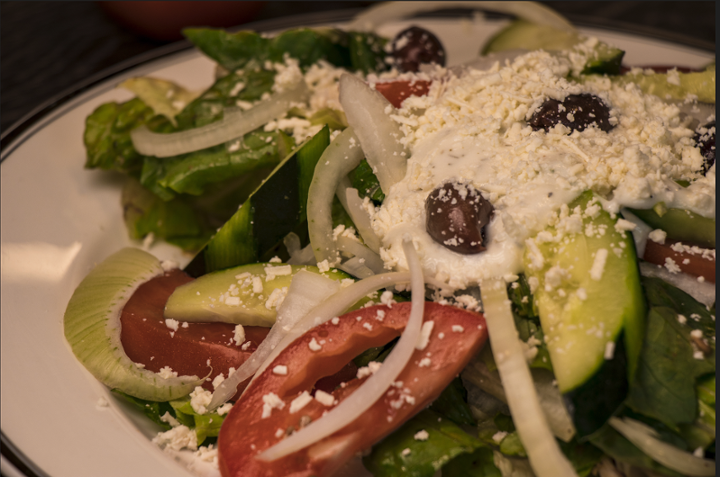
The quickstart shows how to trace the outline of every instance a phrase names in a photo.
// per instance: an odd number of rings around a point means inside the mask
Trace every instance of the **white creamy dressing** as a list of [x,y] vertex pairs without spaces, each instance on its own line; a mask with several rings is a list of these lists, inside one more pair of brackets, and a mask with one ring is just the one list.
[[[572,68],[571,60],[537,50],[484,71],[469,70],[461,77],[446,75],[442,81],[436,81],[427,96],[408,98],[394,117],[401,125],[406,137],[401,140],[411,152],[406,177],[388,190],[382,206],[374,210],[372,225],[384,245],[380,253],[387,267],[406,269],[402,245],[402,236],[408,232],[413,236],[424,271],[457,288],[463,288],[488,278],[513,275],[523,271],[522,257],[525,240],[545,228],[551,217],[562,205],[570,202],[584,190],[591,189],[605,198],[602,205],[610,212],[618,212],[621,207],[648,208],[663,200],[670,207],[687,209],[706,217],[715,217],[715,191],[714,166],[704,179],[694,172],[700,169],[702,158],[692,139],[694,132],[687,127],[676,106],[666,104],[657,97],[643,94],[635,85],[615,87],[607,78],[592,78],[581,84],[565,79]],[[464,255],[456,253],[435,242],[426,231],[425,201],[433,189],[450,180],[472,183],[495,208],[494,218],[486,229],[488,249],[478,254]],[[610,121],[615,127],[607,133],[593,127],[581,132],[573,132],[560,125],[549,131],[533,131],[527,123],[533,112],[548,98],[562,99],[568,95],[589,92],[601,98],[610,108]],[[673,182],[679,179],[698,179],[685,190]]]

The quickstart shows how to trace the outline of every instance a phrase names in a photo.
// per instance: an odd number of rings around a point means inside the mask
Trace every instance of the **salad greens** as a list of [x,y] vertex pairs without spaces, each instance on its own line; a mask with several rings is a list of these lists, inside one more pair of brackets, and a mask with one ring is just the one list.
[[[312,125],[324,126],[319,132],[299,145],[290,134],[260,128],[232,142],[164,159],[139,154],[133,146],[129,131],[144,125],[154,132],[175,132],[200,127],[222,119],[224,109],[258,101],[271,92],[277,73],[268,63],[283,62],[287,56],[296,59],[304,70],[321,60],[346,69],[365,73],[386,70],[386,39],[370,33],[304,28],[287,31],[271,38],[247,30],[234,33],[211,29],[187,29],[184,33],[201,51],[218,63],[218,78],[210,88],[197,96],[171,84],[138,81],[125,85],[139,96],[123,103],[104,103],[87,118],[84,139],[87,152],[86,168],[120,172],[128,175],[121,199],[129,237],[139,240],[151,236],[199,253],[186,271],[195,275],[249,263],[268,261],[272,256],[289,257],[281,242],[289,233],[297,234],[303,247],[308,243],[306,203],[315,166],[331,139],[332,132],[347,127],[343,112],[327,108],[307,118],[298,110],[291,110],[288,116],[309,120]],[[636,373],[617,416],[632,417],[656,430],[660,439],[691,453],[698,449],[714,455],[715,429],[715,313],[679,289],[657,278],[641,279],[646,305],[645,332]],[[408,475],[432,477],[438,470],[448,475],[471,477],[508,475],[510,468],[529,473],[525,451],[508,410],[502,403],[486,415],[457,377],[430,407],[419,413],[373,447],[362,463],[376,476]],[[655,461],[608,424],[592,423],[598,430],[587,435],[580,431],[570,442],[559,442],[560,448],[580,476],[588,476],[605,455],[615,460],[621,470],[630,466],[671,477],[681,475]],[[198,444],[214,441],[224,418],[216,413],[197,414],[187,398],[168,402],[149,402],[113,389],[115,395],[131,404],[164,429],[171,429],[167,415],[196,431]],[[550,373],[553,368],[531,288],[523,274],[507,288],[519,338],[535,351],[529,366]],[[386,198],[370,165],[364,160],[347,177],[360,196],[379,206]],[[605,382],[626,383],[622,335],[614,359],[604,362],[596,378]],[[592,421],[604,404],[589,395],[582,397],[583,406],[572,406],[575,422]],[[393,343],[369,350],[354,359],[358,367],[384,359],[392,348]],[[352,220],[336,197],[333,204],[333,225],[353,226]],[[481,356],[490,373],[497,369],[488,345]],[[178,97],[185,107],[166,101],[162,95]],[[612,51],[614,66],[619,66],[622,51]]]

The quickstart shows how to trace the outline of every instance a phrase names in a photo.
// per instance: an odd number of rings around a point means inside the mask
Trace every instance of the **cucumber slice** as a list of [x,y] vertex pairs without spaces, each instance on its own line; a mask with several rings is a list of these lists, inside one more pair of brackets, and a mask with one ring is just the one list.
[[668,239],[675,241],[689,242],[702,247],[711,248],[715,248],[716,225],[716,221],[693,213],[689,211],[681,209],[668,209],[662,206],[657,206],[653,209],[630,209],[630,211],[650,226],[656,229],[660,229],[666,232]]
[[[278,297],[283,295],[283,287],[286,292],[294,275],[300,270],[307,270],[335,280],[352,279],[350,275],[335,269],[321,273],[317,267],[268,263],[256,263],[210,273],[177,288],[170,297],[165,308],[165,317],[190,322],[222,322],[240,324],[244,326],[260,326],[271,327],[275,322],[277,311]],[[278,273],[291,273],[274,275],[268,280],[268,271],[272,272],[273,268]]]
[[[570,50],[582,41],[581,37],[575,32],[557,29],[547,25],[534,24],[524,20],[516,20],[489,40],[481,52],[482,55],[497,52],[515,49],[523,49],[530,50],[543,49],[549,51]],[[594,73],[615,75],[619,74],[624,51],[599,41],[594,48],[594,55],[588,59],[581,74],[589,74]]]
[[683,101],[690,95],[696,95],[699,102],[714,104],[716,100],[715,68],[712,66],[701,72],[677,73],[632,74],[630,73],[612,78],[613,82],[622,85],[633,83],[638,85],[642,91],[648,94],[653,94],[663,99],[669,99]]
[[[569,205],[570,216],[560,221],[561,226],[551,227],[528,241],[524,261],[531,285],[534,280],[534,296],[560,392],[567,393],[586,383],[606,361],[605,356],[607,347],[613,347],[620,334],[624,330],[624,348],[627,354],[629,377],[633,375],[641,346],[645,308],[633,240],[628,233],[615,230],[616,221],[602,208],[589,190]],[[562,236],[559,241],[546,240],[551,236]],[[558,232],[558,228],[563,228],[566,232]]]
[[195,277],[214,271],[245,264],[268,260],[274,255],[277,247],[286,235],[301,227],[306,220],[306,207],[309,187],[316,164],[329,142],[329,129],[327,126],[296,149],[282,161],[239,209],[210,240],[205,247],[185,269],[188,274]]
[[124,248],[109,257],[92,270],[79,285],[70,299],[64,317],[64,334],[76,357],[94,377],[107,386],[138,398],[153,401],[167,401],[177,399],[190,393],[203,379],[196,376],[184,376],[166,379],[151,371],[137,367],[124,352],[120,338],[120,314],[125,304],[139,286],[154,277],[164,273],[159,260],[144,251],[133,248]]

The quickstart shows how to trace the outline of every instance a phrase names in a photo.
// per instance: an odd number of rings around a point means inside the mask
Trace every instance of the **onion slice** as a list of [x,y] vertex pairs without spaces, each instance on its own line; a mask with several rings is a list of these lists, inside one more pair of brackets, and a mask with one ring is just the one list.
[[626,417],[622,419],[615,417],[610,417],[609,424],[615,429],[654,460],[667,467],[684,475],[695,477],[705,477],[714,476],[716,468],[715,461],[695,456],[658,439],[656,431],[640,422]]
[[354,238],[349,237],[339,236],[337,240],[338,248],[345,254],[362,259],[365,266],[366,266],[376,274],[384,271],[384,262],[378,254],[373,251],[367,246],[361,243]]
[[273,95],[267,100],[259,103],[250,109],[243,112],[238,108],[229,108],[225,110],[223,119],[201,127],[174,133],[155,133],[143,126],[131,131],[131,136],[135,150],[144,155],[161,157],[170,157],[195,151],[218,145],[242,136],[279,117],[288,111],[294,103],[307,101],[309,90],[304,81],[300,81],[297,85],[286,91]]
[[544,415],[518,335],[514,322],[504,280],[500,279],[484,280],[481,286],[481,295],[493,353],[504,388],[514,390],[506,395],[508,405],[520,438],[526,450],[531,465],[537,477],[565,477],[576,476],[575,470],[561,451]]
[[405,328],[398,342],[380,368],[363,383],[358,389],[320,419],[313,422],[258,455],[258,459],[272,461],[304,448],[336,432],[354,421],[361,414],[371,407],[385,393],[405,367],[410,359],[419,340],[424,311],[424,281],[420,263],[411,240],[404,240],[403,247],[410,270],[410,278],[412,294],[411,312]]
[[317,163],[309,189],[308,195],[307,212],[309,237],[317,263],[327,260],[330,266],[338,265],[340,259],[336,244],[333,238],[331,208],[337,185],[349,172],[359,165],[364,156],[363,151],[353,129],[348,127],[334,139],[325,150]]
[[371,30],[384,23],[401,19],[423,12],[454,8],[489,10],[514,15],[535,24],[544,25],[567,31],[575,31],[575,27],[565,18],[553,10],[537,2],[517,1],[425,1],[421,2],[389,2],[378,5],[365,10],[354,18],[346,27],[347,31],[362,30]]
[[359,196],[358,190],[352,187],[348,187],[343,190],[342,194],[345,198],[344,206],[356,227],[359,234],[365,243],[373,252],[378,253],[381,245],[379,238],[372,228],[370,216],[363,206],[363,201]]
[[409,155],[399,140],[403,135],[399,125],[388,115],[396,109],[385,97],[356,76],[346,73],[341,76],[339,83],[339,99],[345,113],[349,125],[353,127],[368,162],[377,177],[381,187],[385,194],[389,193],[391,186],[403,179],[405,175],[407,159]]
[[340,287],[339,282],[305,270],[300,270],[293,278],[285,298],[278,308],[276,321],[268,334],[248,360],[243,363],[238,369],[220,384],[213,394],[208,410],[213,410],[227,401],[235,395],[238,385],[255,374],[282,339],[305,314],[337,291]]

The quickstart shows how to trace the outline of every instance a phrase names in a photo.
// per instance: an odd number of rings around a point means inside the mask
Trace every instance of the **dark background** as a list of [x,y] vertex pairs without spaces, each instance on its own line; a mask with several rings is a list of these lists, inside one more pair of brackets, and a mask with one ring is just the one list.
[[[160,48],[171,48],[172,41],[153,40],[136,34],[114,22],[96,2],[1,1],[0,6],[0,128],[4,131],[37,108],[62,94],[93,75],[127,60]],[[572,2],[543,2],[579,25],[588,24],[650,34],[696,46],[714,48],[716,16],[714,1],[682,1],[622,2],[576,1]],[[274,21],[282,17],[313,14],[330,10],[356,9],[368,6],[371,2],[272,2],[266,2],[255,16],[253,21]]]

